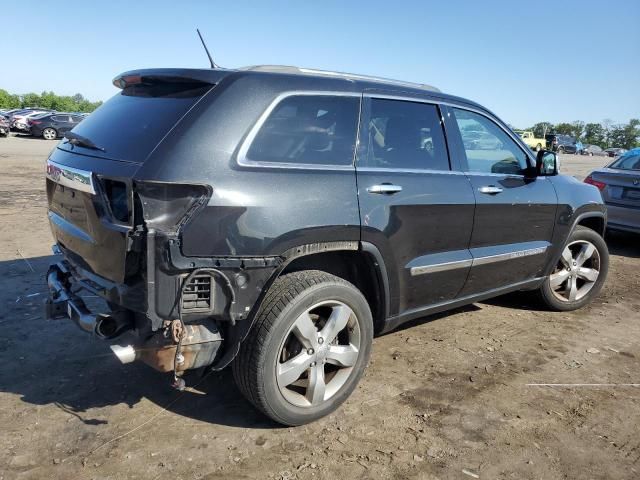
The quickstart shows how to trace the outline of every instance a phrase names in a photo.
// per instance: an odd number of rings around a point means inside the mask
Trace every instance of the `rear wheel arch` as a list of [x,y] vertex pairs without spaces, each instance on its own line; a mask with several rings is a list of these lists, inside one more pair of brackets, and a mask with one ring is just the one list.
[[380,254],[373,245],[363,242],[360,250],[338,250],[311,254],[297,257],[286,263],[284,268],[279,273],[276,278],[289,273],[306,270],[319,270],[336,276],[349,282],[359,289],[366,299],[370,306],[374,322],[374,330],[377,334],[383,329],[385,322],[389,315],[389,290],[385,265]]

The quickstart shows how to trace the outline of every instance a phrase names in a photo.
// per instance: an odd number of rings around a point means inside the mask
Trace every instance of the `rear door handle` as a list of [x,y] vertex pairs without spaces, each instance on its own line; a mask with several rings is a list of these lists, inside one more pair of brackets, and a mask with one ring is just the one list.
[[367,188],[367,192],[374,194],[388,194],[388,195],[397,193],[402,191],[402,187],[398,185],[389,184],[383,183],[385,184],[380,184],[371,186]]
[[488,185],[490,186],[484,186],[477,188],[480,193],[492,195],[498,194],[502,192],[503,192],[503,188],[497,187],[493,185]]

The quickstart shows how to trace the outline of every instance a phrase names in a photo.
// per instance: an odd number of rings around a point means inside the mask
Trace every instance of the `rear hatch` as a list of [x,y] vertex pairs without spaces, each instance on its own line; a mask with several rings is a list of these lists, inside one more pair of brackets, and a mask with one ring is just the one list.
[[86,270],[117,283],[122,283],[127,276],[135,272],[138,261],[136,252],[132,251],[131,232],[135,229],[133,179],[136,172],[166,135],[215,84],[222,77],[223,71],[181,70],[172,69],[129,72],[118,77],[113,82],[123,89],[72,130],[70,139],[63,139],[47,161],[47,190],[50,224],[55,240],[67,258]]

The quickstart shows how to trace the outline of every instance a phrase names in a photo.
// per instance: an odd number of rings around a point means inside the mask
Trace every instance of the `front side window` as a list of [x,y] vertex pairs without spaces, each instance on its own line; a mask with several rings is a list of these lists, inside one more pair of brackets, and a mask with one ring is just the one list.
[[352,165],[354,155],[359,111],[359,97],[312,95],[299,95],[285,98],[275,107],[261,127],[248,150],[246,157],[249,161],[278,163],[323,165]]
[[505,133],[499,126],[485,116],[469,111],[455,108],[453,109],[460,132],[466,155],[468,171],[473,172],[507,174],[522,174],[527,165],[527,157],[525,153],[510,136]]
[[400,100],[377,99],[373,98],[371,102],[371,113],[367,128],[367,156],[359,161],[359,166],[378,168],[409,169],[449,170],[449,159],[438,109],[436,105]]

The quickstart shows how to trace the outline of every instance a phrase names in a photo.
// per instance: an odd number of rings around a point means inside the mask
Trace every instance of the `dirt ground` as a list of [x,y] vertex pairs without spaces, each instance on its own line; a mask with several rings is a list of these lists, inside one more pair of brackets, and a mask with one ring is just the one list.
[[[546,312],[526,295],[516,294],[413,322],[400,330],[375,339],[371,364],[353,396],[334,415],[307,426],[285,429],[262,418],[239,394],[228,371],[209,375],[191,391],[180,393],[170,389],[170,379],[141,364],[120,365],[103,342],[91,338],[69,322],[46,322],[43,318],[44,278],[52,242],[47,221],[43,174],[45,158],[56,142],[20,137],[0,138],[0,365],[0,479],[350,479],[355,478],[446,479],[599,479],[640,478],[640,388],[628,385],[640,382],[640,236],[616,234],[607,236],[612,258],[608,282],[598,300],[585,309],[567,314]],[[567,156],[562,159],[563,170],[581,177],[607,159]],[[534,383],[577,384],[608,384],[599,386],[529,386]]]

